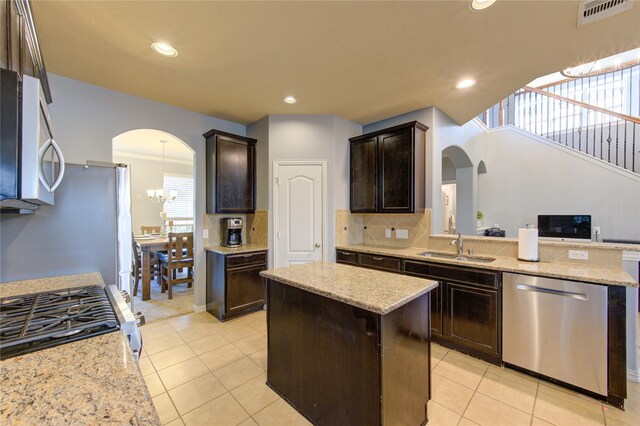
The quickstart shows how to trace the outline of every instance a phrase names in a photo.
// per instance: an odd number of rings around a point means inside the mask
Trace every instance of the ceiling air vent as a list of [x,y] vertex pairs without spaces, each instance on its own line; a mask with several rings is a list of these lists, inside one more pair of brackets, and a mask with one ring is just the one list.
[[578,12],[577,26],[579,27],[601,20],[608,18],[631,9],[634,3],[630,0],[593,0],[584,2],[579,5]]

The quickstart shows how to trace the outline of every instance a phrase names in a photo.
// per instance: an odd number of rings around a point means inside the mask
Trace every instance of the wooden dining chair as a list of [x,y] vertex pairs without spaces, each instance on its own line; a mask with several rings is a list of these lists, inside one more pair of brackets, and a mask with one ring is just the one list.
[[[156,253],[160,261],[160,275],[162,291],[168,290],[168,298],[172,300],[172,287],[176,284],[188,283],[188,287],[192,287],[193,283],[194,256],[193,253],[193,233],[169,233],[168,237],[168,241],[170,249],[166,254],[160,252]],[[176,270],[187,268],[187,277],[177,278]]]
[[[132,231],[132,259],[131,274],[134,281],[133,291],[133,295],[136,296],[138,291],[138,285],[142,277],[142,254],[140,248],[136,243],[134,236]],[[159,276],[159,261],[155,253],[151,253],[151,261],[150,278],[153,279]]]
[[161,232],[161,226],[159,225],[155,226],[141,226],[141,230],[142,234],[146,234],[159,233]]

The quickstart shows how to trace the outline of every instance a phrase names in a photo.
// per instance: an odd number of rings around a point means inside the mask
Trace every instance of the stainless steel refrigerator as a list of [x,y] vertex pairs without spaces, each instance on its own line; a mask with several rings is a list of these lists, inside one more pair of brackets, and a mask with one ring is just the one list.
[[130,291],[131,245],[130,187],[128,168],[108,163],[87,162],[87,165],[67,164],[64,179],[56,191],[56,201],[54,206],[42,206],[32,214],[0,214],[0,282],[100,271],[106,284],[117,284],[120,289]]

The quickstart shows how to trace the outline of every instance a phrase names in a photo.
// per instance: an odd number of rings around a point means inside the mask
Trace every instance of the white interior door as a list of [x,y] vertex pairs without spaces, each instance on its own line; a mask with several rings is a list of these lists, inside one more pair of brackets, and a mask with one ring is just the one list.
[[283,267],[325,259],[324,213],[325,209],[325,172],[326,164],[322,162],[274,162],[274,222],[275,226],[274,239],[275,256],[274,263],[276,267]]

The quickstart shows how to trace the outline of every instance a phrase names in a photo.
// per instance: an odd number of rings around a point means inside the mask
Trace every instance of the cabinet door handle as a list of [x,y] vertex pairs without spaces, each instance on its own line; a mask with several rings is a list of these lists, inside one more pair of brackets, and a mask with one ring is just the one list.
[[381,257],[372,257],[373,260],[380,261],[384,259]]

